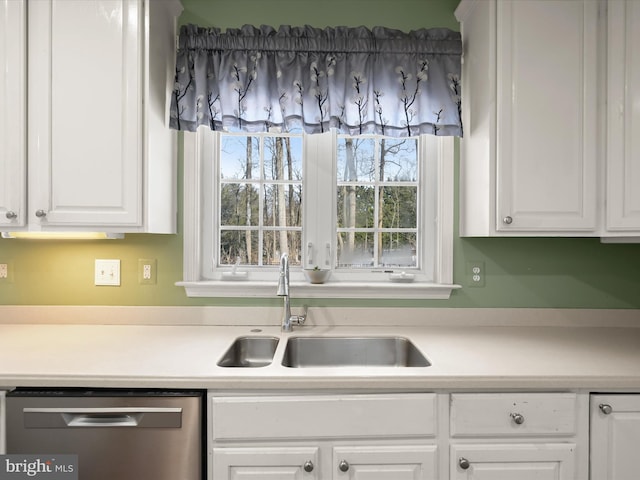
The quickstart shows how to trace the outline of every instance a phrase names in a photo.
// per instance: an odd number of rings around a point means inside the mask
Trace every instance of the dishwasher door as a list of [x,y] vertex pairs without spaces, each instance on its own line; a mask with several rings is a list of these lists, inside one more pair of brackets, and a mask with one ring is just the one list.
[[203,430],[203,392],[162,391],[43,390],[16,390],[7,394],[6,404],[7,420],[7,454],[74,454],[78,456],[78,480],[202,480],[204,471]]

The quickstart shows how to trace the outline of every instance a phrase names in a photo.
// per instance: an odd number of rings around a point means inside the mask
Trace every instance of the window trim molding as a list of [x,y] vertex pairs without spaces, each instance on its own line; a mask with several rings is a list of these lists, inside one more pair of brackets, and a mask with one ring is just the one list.
[[[435,282],[392,283],[387,281],[326,283],[321,285],[313,285],[292,279],[291,286],[294,296],[303,298],[404,299],[448,299],[453,291],[462,287],[453,283],[453,203],[454,199],[453,172],[454,137],[442,137],[437,155],[438,174],[437,231],[437,246],[435,272]],[[274,298],[277,280],[274,275],[273,282],[248,280],[244,281],[204,280],[200,273],[202,262],[201,236],[202,232],[203,172],[201,161],[205,138],[197,132],[183,132],[184,171],[183,176],[183,281],[176,282],[177,286],[184,287],[188,297],[235,297]]]

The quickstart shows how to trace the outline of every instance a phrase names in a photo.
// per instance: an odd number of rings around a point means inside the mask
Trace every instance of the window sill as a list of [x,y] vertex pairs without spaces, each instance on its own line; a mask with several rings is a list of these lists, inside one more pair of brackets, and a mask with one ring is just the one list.
[[[330,282],[323,284],[311,284],[304,282],[290,282],[291,296],[295,298],[335,298],[366,299],[370,298],[383,299],[449,299],[452,291],[462,287],[454,284],[415,283],[357,282]],[[175,284],[184,288],[188,297],[231,297],[272,298],[276,296],[276,282],[242,281],[182,281]]]

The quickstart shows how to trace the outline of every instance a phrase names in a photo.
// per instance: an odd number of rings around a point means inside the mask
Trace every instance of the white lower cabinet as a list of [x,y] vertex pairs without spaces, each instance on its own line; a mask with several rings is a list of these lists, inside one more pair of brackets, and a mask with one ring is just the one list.
[[590,458],[591,480],[634,480],[639,478],[637,463],[638,459],[638,447],[640,443],[640,394],[612,394],[608,395],[591,395],[591,427],[590,438],[591,454]]
[[456,480],[562,480],[587,479],[588,449],[588,396],[571,393],[507,393],[485,394],[451,394],[450,433],[451,437],[450,458],[450,478]]
[[388,394],[358,394],[274,396],[237,396],[221,397],[210,394],[210,438],[211,478],[215,480],[313,480],[439,480],[439,450],[435,440],[437,429],[436,423],[437,395],[430,393]]
[[[210,480],[444,480],[589,480],[589,394],[566,392],[518,393],[434,393],[255,395],[234,395],[209,392],[209,438]],[[603,475],[590,480],[626,480],[625,477]],[[640,432],[640,414],[637,414],[637,433]]]

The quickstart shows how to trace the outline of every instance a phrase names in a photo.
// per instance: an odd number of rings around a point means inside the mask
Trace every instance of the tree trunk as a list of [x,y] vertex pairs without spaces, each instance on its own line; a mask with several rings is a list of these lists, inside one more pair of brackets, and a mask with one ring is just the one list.
[[[278,226],[282,228],[287,227],[287,214],[285,192],[286,185],[278,184],[277,187],[278,197],[277,201],[278,215]],[[276,163],[277,179],[281,181],[284,177],[284,170],[283,139],[279,136],[276,140]],[[280,254],[288,252],[288,238],[287,231],[283,230],[279,230],[279,238]]]
[[[246,159],[245,178],[248,180],[252,178],[252,138],[247,135],[246,148]],[[245,186],[246,200],[246,217],[245,224],[247,227],[251,227],[251,195],[252,191],[251,186],[248,182]],[[252,264],[252,232],[248,228],[245,232],[246,263]]]
[[[345,186],[344,195],[343,217],[345,228],[356,228],[356,186],[352,185]],[[343,177],[345,181],[353,181],[357,180],[357,175],[355,155],[353,139],[349,138],[345,140],[346,154],[345,172]],[[347,251],[354,252],[355,248],[355,231],[348,232]]]
[[[384,188],[381,184],[378,193],[378,245],[377,260],[376,258],[375,265],[377,266],[381,264],[384,246],[383,243],[383,235],[381,229],[383,228],[384,214]],[[385,139],[381,139],[380,150],[379,180],[379,182],[384,182],[386,149],[385,146]]]

